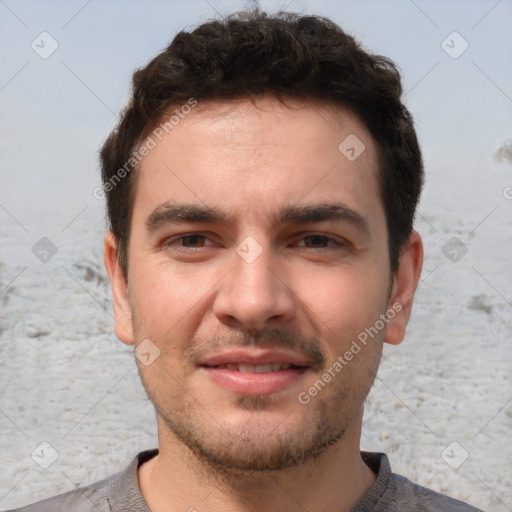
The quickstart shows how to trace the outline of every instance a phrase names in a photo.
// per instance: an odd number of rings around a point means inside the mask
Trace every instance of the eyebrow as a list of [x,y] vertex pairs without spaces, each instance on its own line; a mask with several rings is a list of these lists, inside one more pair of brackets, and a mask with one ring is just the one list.
[[[337,202],[338,203],[324,203],[305,205],[291,204],[284,207],[271,217],[272,223],[280,225],[298,223],[302,224],[326,221],[346,221],[367,235],[370,233],[369,224],[366,218],[345,204]],[[155,231],[163,225],[185,223],[215,223],[228,225],[230,221],[230,216],[224,212],[214,207],[166,201],[158,206],[146,219],[146,228],[150,233]]]

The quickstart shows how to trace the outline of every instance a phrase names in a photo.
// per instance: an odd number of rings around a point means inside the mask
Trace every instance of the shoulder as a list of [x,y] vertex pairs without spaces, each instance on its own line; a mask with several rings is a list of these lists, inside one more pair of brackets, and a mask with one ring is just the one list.
[[109,487],[115,482],[116,475],[82,488],[77,489],[16,509],[6,512],[62,512],[66,511],[81,512],[101,512],[110,510],[108,502]]
[[483,512],[468,504],[414,483],[405,477],[392,472],[387,456],[383,453],[361,452],[364,462],[377,474],[377,479],[374,485],[360,503],[351,512],[388,512],[400,510],[411,512]]
[[137,480],[137,470],[138,466],[158,454],[158,449],[152,449],[138,453],[126,469],[100,481],[23,507],[11,510],[6,512],[90,512],[135,511],[150,512],[141,496]]
[[482,511],[468,504],[419,485],[400,475],[392,474],[387,491],[383,497],[384,499],[387,494],[394,504],[398,504],[408,510],[414,510],[420,512],[482,512]]

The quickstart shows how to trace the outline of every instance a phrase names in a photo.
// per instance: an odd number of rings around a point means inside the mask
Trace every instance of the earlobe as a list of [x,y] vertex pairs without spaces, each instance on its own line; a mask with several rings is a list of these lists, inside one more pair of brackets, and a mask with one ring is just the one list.
[[104,264],[109,277],[112,291],[115,322],[115,332],[118,338],[123,342],[129,345],[134,344],[131,310],[129,301],[128,288],[126,280],[118,261],[117,248],[117,241],[112,233],[108,232],[104,238]]
[[384,341],[391,344],[397,345],[402,342],[405,335],[406,328],[411,315],[414,296],[420,278],[423,262],[423,246],[420,235],[414,230],[410,236],[404,248],[400,257],[399,267],[396,273],[388,307],[395,312],[394,316],[389,322],[387,326]]

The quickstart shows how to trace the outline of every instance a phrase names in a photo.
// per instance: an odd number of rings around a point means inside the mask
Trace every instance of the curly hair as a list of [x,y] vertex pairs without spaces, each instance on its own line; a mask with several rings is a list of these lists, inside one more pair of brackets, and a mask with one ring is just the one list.
[[378,176],[381,197],[386,215],[390,265],[393,272],[397,270],[401,251],[413,229],[414,216],[424,180],[423,162],[411,114],[402,102],[402,87],[400,73],[396,65],[388,58],[370,53],[332,21],[324,17],[283,12],[270,15],[256,8],[201,24],[191,31],[180,31],[162,52],[133,74],[130,101],[121,113],[119,123],[106,140],[100,151],[101,169],[110,228],[118,243],[118,261],[126,279],[128,271],[127,251],[137,175],[135,171],[141,159],[137,151],[142,141],[169,110],[194,106],[200,100],[253,98],[263,95],[273,95],[281,101],[287,97],[326,102],[350,108],[360,116],[375,141],[379,163]]

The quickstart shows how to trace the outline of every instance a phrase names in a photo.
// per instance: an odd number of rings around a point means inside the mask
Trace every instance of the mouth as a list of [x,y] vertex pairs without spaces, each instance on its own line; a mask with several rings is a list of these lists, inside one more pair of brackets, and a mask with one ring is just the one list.
[[251,364],[241,363],[226,363],[212,366],[204,365],[202,366],[206,368],[214,368],[223,369],[245,373],[254,373],[263,374],[292,369],[293,370],[304,369],[308,367],[304,366],[299,366],[288,363]]
[[268,395],[289,389],[296,386],[308,370],[312,369],[312,365],[300,355],[289,351],[258,348],[250,350],[240,349],[218,354],[202,360],[198,366],[198,370],[207,378],[209,382],[227,391],[242,395],[251,394]]

